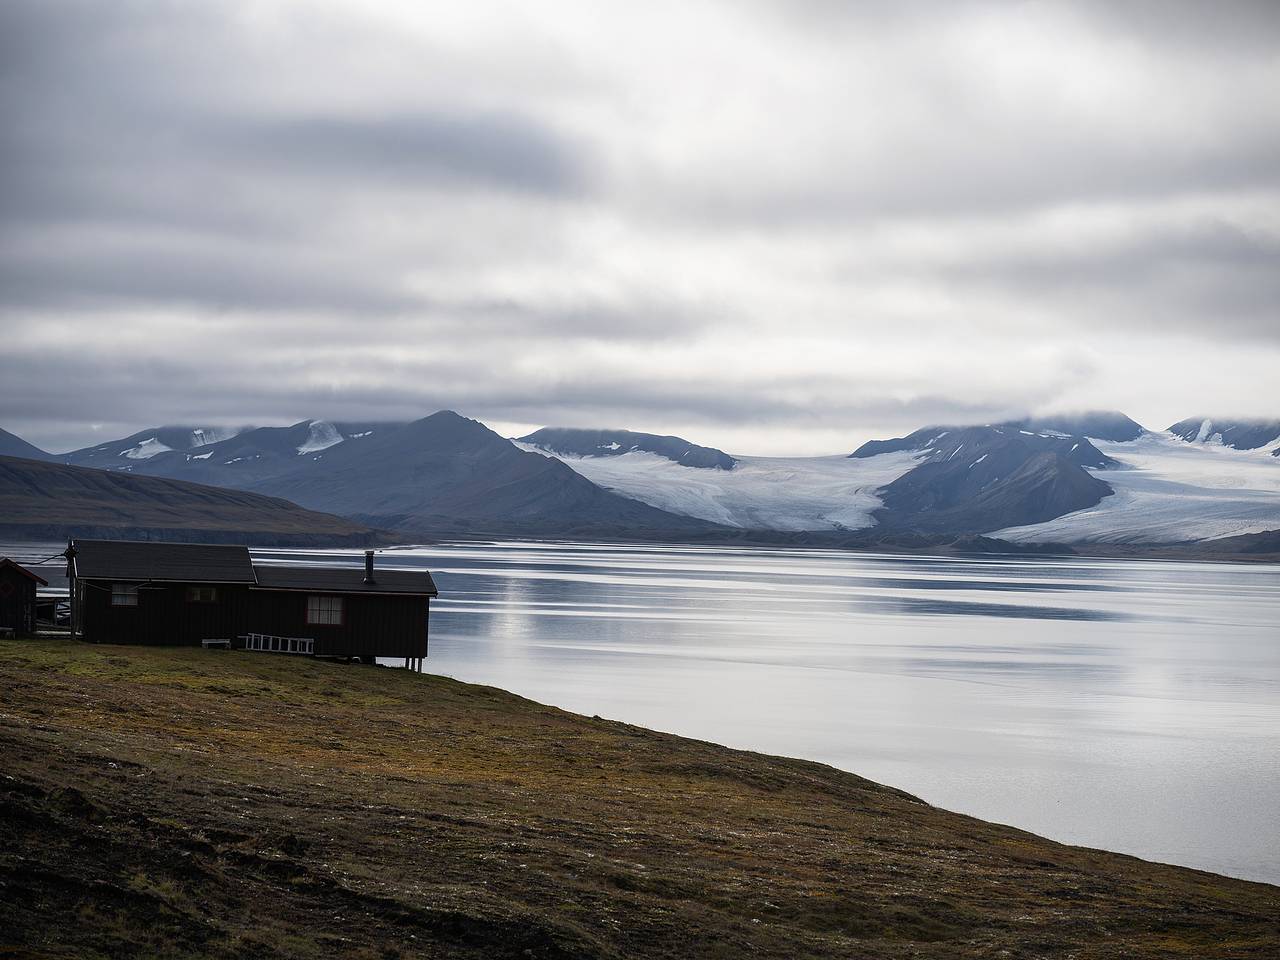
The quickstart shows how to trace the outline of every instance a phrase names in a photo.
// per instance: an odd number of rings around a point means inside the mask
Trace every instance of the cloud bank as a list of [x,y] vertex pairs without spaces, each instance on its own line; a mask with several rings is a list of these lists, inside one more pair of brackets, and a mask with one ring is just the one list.
[[13,0],[0,10],[0,394],[6,427],[57,450],[164,421],[230,423],[415,417],[448,406],[512,430],[548,424],[668,431],[743,453],[836,452],[929,422],[978,421],[1055,408],[1119,407],[1155,428],[1196,413],[1276,415],[1280,317],[1280,9],[1274,3],[938,3],[731,2],[502,4],[314,3]]

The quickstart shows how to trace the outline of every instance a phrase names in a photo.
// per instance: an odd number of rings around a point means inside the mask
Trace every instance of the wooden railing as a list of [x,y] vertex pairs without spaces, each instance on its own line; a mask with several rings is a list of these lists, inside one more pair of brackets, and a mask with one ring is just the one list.
[[314,639],[308,638],[285,637],[255,633],[250,633],[239,638],[243,643],[244,649],[252,651],[285,653],[305,655],[314,655]]

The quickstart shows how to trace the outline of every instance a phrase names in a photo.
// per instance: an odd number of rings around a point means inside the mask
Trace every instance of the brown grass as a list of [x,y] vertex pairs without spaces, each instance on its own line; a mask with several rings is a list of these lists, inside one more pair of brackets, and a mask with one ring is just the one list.
[[1273,957],[1280,954],[1280,889],[1060,844],[937,809],[897,791],[818,764],[762,756],[566,713],[496,690],[398,671],[257,654],[0,641],[0,957],[454,957]]

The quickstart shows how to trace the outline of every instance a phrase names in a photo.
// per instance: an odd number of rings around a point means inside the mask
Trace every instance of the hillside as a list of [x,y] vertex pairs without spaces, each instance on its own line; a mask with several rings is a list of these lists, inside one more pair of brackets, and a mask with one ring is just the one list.
[[47,460],[52,458],[49,454],[12,433],[0,428],[0,456],[9,457],[17,457],[34,460]]
[[378,537],[372,530],[351,521],[305,509],[282,499],[198,484],[0,456],[0,536],[18,539],[61,539],[70,536],[159,539],[192,539],[208,542],[244,542],[298,545],[360,544]]
[[1008,526],[1041,523],[1095,505],[1113,492],[1108,484],[1086,472],[1086,467],[1101,469],[1115,464],[1084,437],[1064,437],[1005,427],[969,427],[944,430],[922,443],[917,441],[907,449],[921,450],[925,458],[911,470],[888,484],[879,492],[884,507],[874,513],[881,527],[888,530],[958,533],[982,533]]
[[0,903],[7,917],[4,942],[19,955],[94,958],[153,955],[192,957],[777,958],[1265,958],[1280,944],[1280,888],[1060,844],[930,806],[898,791],[822,765],[738,751],[545,707],[500,691],[402,671],[242,653],[0,641],[0,752],[7,758],[0,786]]
[[713,523],[667,512],[600,488],[558,460],[523,451],[479,422],[446,410],[409,424],[380,431],[358,441],[340,443],[324,451],[321,461],[305,458],[295,469],[252,486],[257,491],[288,498],[304,505],[412,533],[515,532],[563,536],[590,533],[603,535],[652,531],[696,532],[714,529]]

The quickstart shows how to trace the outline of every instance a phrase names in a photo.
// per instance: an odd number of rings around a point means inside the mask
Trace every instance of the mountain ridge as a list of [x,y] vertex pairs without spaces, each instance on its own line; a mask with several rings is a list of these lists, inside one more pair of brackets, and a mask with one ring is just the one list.
[[[675,541],[808,531],[890,537],[1010,537],[1028,549],[1036,542],[1166,543],[1253,534],[1280,526],[1280,474],[1266,468],[1280,452],[1280,421],[1180,421],[1181,431],[1153,433],[1119,412],[1099,411],[1024,418],[993,425],[921,428],[903,437],[869,440],[847,457],[803,458],[738,457],[676,437],[619,430],[539,430],[513,441],[450,410],[407,423],[304,420],[288,425],[219,431],[188,427],[153,428],[76,452],[109,472],[167,478],[278,497],[405,536],[599,536]],[[0,440],[58,461],[10,433]]]
[[698,445],[677,436],[654,434],[615,429],[543,428],[519,438],[518,442],[530,444],[552,453],[571,456],[616,456],[636,451],[656,454],[684,466],[696,468],[730,470],[736,465],[736,459],[719,449]]
[[530,532],[578,531],[619,529],[696,531],[712,529],[715,524],[663,511],[597,486],[558,460],[522,450],[480,423],[448,410],[373,436],[359,446],[341,444],[327,451],[323,471],[305,464],[285,474],[254,484],[252,490],[290,498],[307,506],[371,520],[383,520],[396,529],[435,532],[518,527]]
[[385,535],[349,520],[302,508],[286,500],[225,488],[37,460],[0,456],[0,535],[20,539],[62,539],[73,536],[125,539],[198,540],[205,542],[268,543],[287,546],[356,545],[386,541]]

